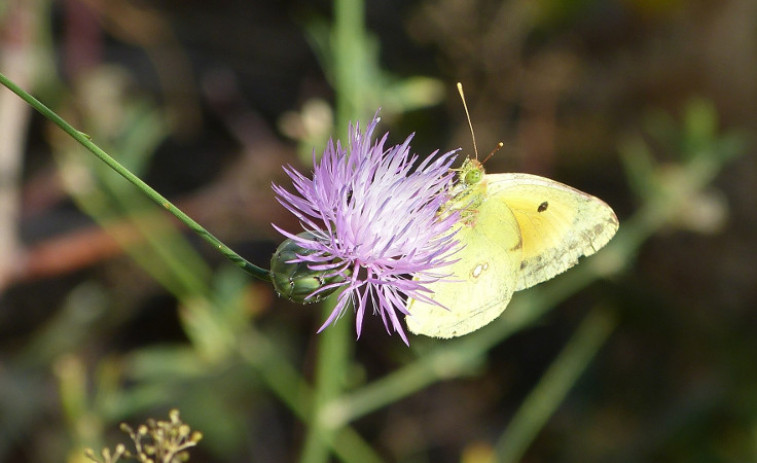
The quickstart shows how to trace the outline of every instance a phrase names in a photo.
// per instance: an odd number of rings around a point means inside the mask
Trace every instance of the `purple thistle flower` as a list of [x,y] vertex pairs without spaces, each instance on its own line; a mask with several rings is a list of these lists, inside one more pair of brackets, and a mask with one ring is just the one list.
[[444,277],[435,270],[448,264],[457,247],[452,228],[459,218],[456,212],[440,216],[439,209],[450,199],[449,190],[454,174],[450,169],[458,150],[438,156],[436,151],[413,169],[419,156],[410,154],[411,135],[400,145],[384,149],[388,133],[372,144],[372,135],[380,119],[377,114],[363,134],[358,125],[349,127],[349,146],[345,149],[338,140],[336,146],[330,140],[320,162],[316,162],[314,151],[314,171],[312,181],[290,167],[285,168],[298,194],[291,193],[276,185],[272,186],[279,202],[298,217],[307,234],[294,235],[274,226],[277,230],[308,252],[298,255],[289,263],[306,263],[310,270],[323,272],[324,278],[337,277],[309,294],[306,299],[315,300],[320,293],[341,289],[335,308],[318,332],[336,320],[351,302],[355,305],[357,337],[361,334],[363,318],[369,303],[380,316],[387,330],[391,335],[390,326],[408,343],[397,313],[407,314],[406,297],[429,301],[426,284]]

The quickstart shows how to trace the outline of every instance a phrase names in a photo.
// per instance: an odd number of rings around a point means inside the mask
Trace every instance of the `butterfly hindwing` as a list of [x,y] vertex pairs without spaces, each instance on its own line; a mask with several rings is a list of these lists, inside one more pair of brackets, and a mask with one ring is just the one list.
[[445,308],[424,301],[411,299],[408,306],[409,315],[406,319],[409,330],[414,333],[443,338],[460,336],[476,330],[492,321],[504,311],[514,292],[521,256],[521,242],[517,221],[504,202],[492,201],[487,198],[478,205],[465,220],[461,220],[456,237],[463,247],[454,257],[458,261],[437,271],[443,274],[451,274],[446,279],[426,285],[433,293],[430,297]]

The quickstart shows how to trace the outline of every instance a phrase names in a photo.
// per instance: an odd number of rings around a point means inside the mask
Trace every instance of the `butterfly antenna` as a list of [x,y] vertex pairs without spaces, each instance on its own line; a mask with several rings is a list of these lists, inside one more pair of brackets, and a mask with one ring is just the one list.
[[481,163],[484,164],[498,151],[504,146],[504,143],[500,141],[501,142],[498,142],[496,146],[487,156]]
[[468,123],[472,139],[474,151],[476,159],[478,159],[478,154],[475,136],[473,129],[469,112],[463,90],[463,85],[459,81],[457,84],[457,88],[461,97]]

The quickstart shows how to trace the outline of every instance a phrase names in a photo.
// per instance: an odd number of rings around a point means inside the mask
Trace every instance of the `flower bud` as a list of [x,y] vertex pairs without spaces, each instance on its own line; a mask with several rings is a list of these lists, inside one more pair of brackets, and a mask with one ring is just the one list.
[[[339,281],[342,277],[338,275],[333,275],[333,270],[313,270],[308,267],[309,263],[298,260],[300,256],[306,256],[319,251],[303,248],[291,239],[286,239],[277,249],[271,260],[271,276],[274,287],[278,294],[292,301],[300,303],[312,303],[319,302],[339,288],[338,286],[321,292],[312,297],[308,298],[312,293],[322,287]],[[306,231],[297,235],[306,238],[311,238],[314,236]]]

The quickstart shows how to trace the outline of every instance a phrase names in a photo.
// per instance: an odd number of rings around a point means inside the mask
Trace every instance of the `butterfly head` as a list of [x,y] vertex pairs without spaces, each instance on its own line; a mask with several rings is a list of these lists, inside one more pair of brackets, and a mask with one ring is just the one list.
[[473,158],[467,158],[459,169],[455,169],[457,172],[455,185],[452,191],[452,197],[445,207],[445,210],[459,211],[461,219],[461,224],[469,226],[474,226],[478,209],[482,202],[485,196],[486,183],[484,177],[485,173],[482,164],[477,160]]
[[462,166],[460,167],[458,175],[458,181],[462,186],[468,187],[480,183],[484,176],[485,172],[482,164],[476,159],[469,158],[464,161]]

